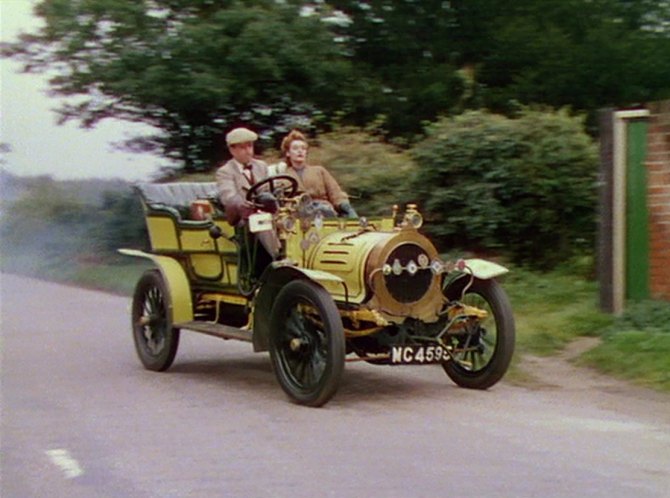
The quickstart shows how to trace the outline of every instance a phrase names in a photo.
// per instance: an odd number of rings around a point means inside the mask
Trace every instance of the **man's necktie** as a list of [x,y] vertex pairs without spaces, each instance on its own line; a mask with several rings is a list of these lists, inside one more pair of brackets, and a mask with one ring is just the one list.
[[244,169],[243,170],[246,177],[249,182],[250,186],[255,184],[254,177],[252,169],[252,164],[246,164],[248,165],[244,165]]

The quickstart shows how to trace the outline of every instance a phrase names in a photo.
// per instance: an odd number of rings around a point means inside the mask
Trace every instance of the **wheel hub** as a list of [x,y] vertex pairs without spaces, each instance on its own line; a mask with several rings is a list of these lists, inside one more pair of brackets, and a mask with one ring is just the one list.
[[305,343],[299,338],[294,338],[290,341],[289,346],[292,352],[298,352],[302,347]]
[[289,343],[289,348],[292,353],[296,353],[309,354],[313,350],[314,340],[307,335],[302,335],[304,336],[292,338]]

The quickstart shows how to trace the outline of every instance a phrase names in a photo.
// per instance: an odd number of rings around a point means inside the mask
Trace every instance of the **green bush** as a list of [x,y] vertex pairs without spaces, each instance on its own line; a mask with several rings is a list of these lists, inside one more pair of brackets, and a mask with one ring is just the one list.
[[130,189],[125,192],[114,192],[108,191],[104,193],[100,212],[99,237],[109,255],[115,254],[118,247],[133,248],[145,250],[149,247],[149,240],[142,205],[138,194]]
[[57,257],[65,253],[96,252],[99,247],[98,241],[90,234],[98,217],[95,206],[85,203],[72,191],[50,178],[40,178],[17,199],[7,204],[5,213],[0,220],[0,247],[4,255],[17,255],[22,256],[28,253],[35,254],[35,258],[46,257]]
[[120,247],[147,248],[148,242],[143,213],[138,197],[127,185],[115,186],[115,190],[105,190],[109,186],[104,182],[90,186],[88,194],[81,185],[70,182],[62,182],[47,178],[24,179],[21,192],[15,199],[3,203],[3,215],[0,219],[0,251],[3,257],[0,261],[0,270],[63,280],[70,280],[81,264],[87,268],[91,265],[102,263],[118,263],[121,259],[116,250]]
[[414,189],[416,198],[425,211],[428,228],[445,247],[458,247],[476,250],[492,250],[508,254],[516,262],[547,269],[578,254],[589,254],[594,246],[595,230],[597,160],[595,146],[583,129],[583,118],[570,116],[567,111],[545,111],[525,109],[514,119],[483,112],[469,112],[453,118],[443,119],[429,126],[426,139],[415,146],[412,152],[418,167]]

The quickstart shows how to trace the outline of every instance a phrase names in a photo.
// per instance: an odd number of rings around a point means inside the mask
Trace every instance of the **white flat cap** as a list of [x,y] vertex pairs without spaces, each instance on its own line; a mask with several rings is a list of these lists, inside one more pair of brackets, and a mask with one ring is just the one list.
[[252,142],[256,141],[258,139],[258,135],[254,132],[246,128],[241,127],[231,130],[226,136],[226,141],[227,145],[232,145],[241,143]]

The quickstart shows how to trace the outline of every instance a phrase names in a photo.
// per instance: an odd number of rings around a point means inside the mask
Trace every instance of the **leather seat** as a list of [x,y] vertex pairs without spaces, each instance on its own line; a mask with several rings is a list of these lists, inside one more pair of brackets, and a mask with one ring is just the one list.
[[135,186],[147,207],[152,210],[163,211],[167,211],[177,216],[178,220],[185,220],[189,217],[192,202],[198,200],[210,200],[217,204],[218,194],[216,182],[176,182],[174,183],[142,183]]

